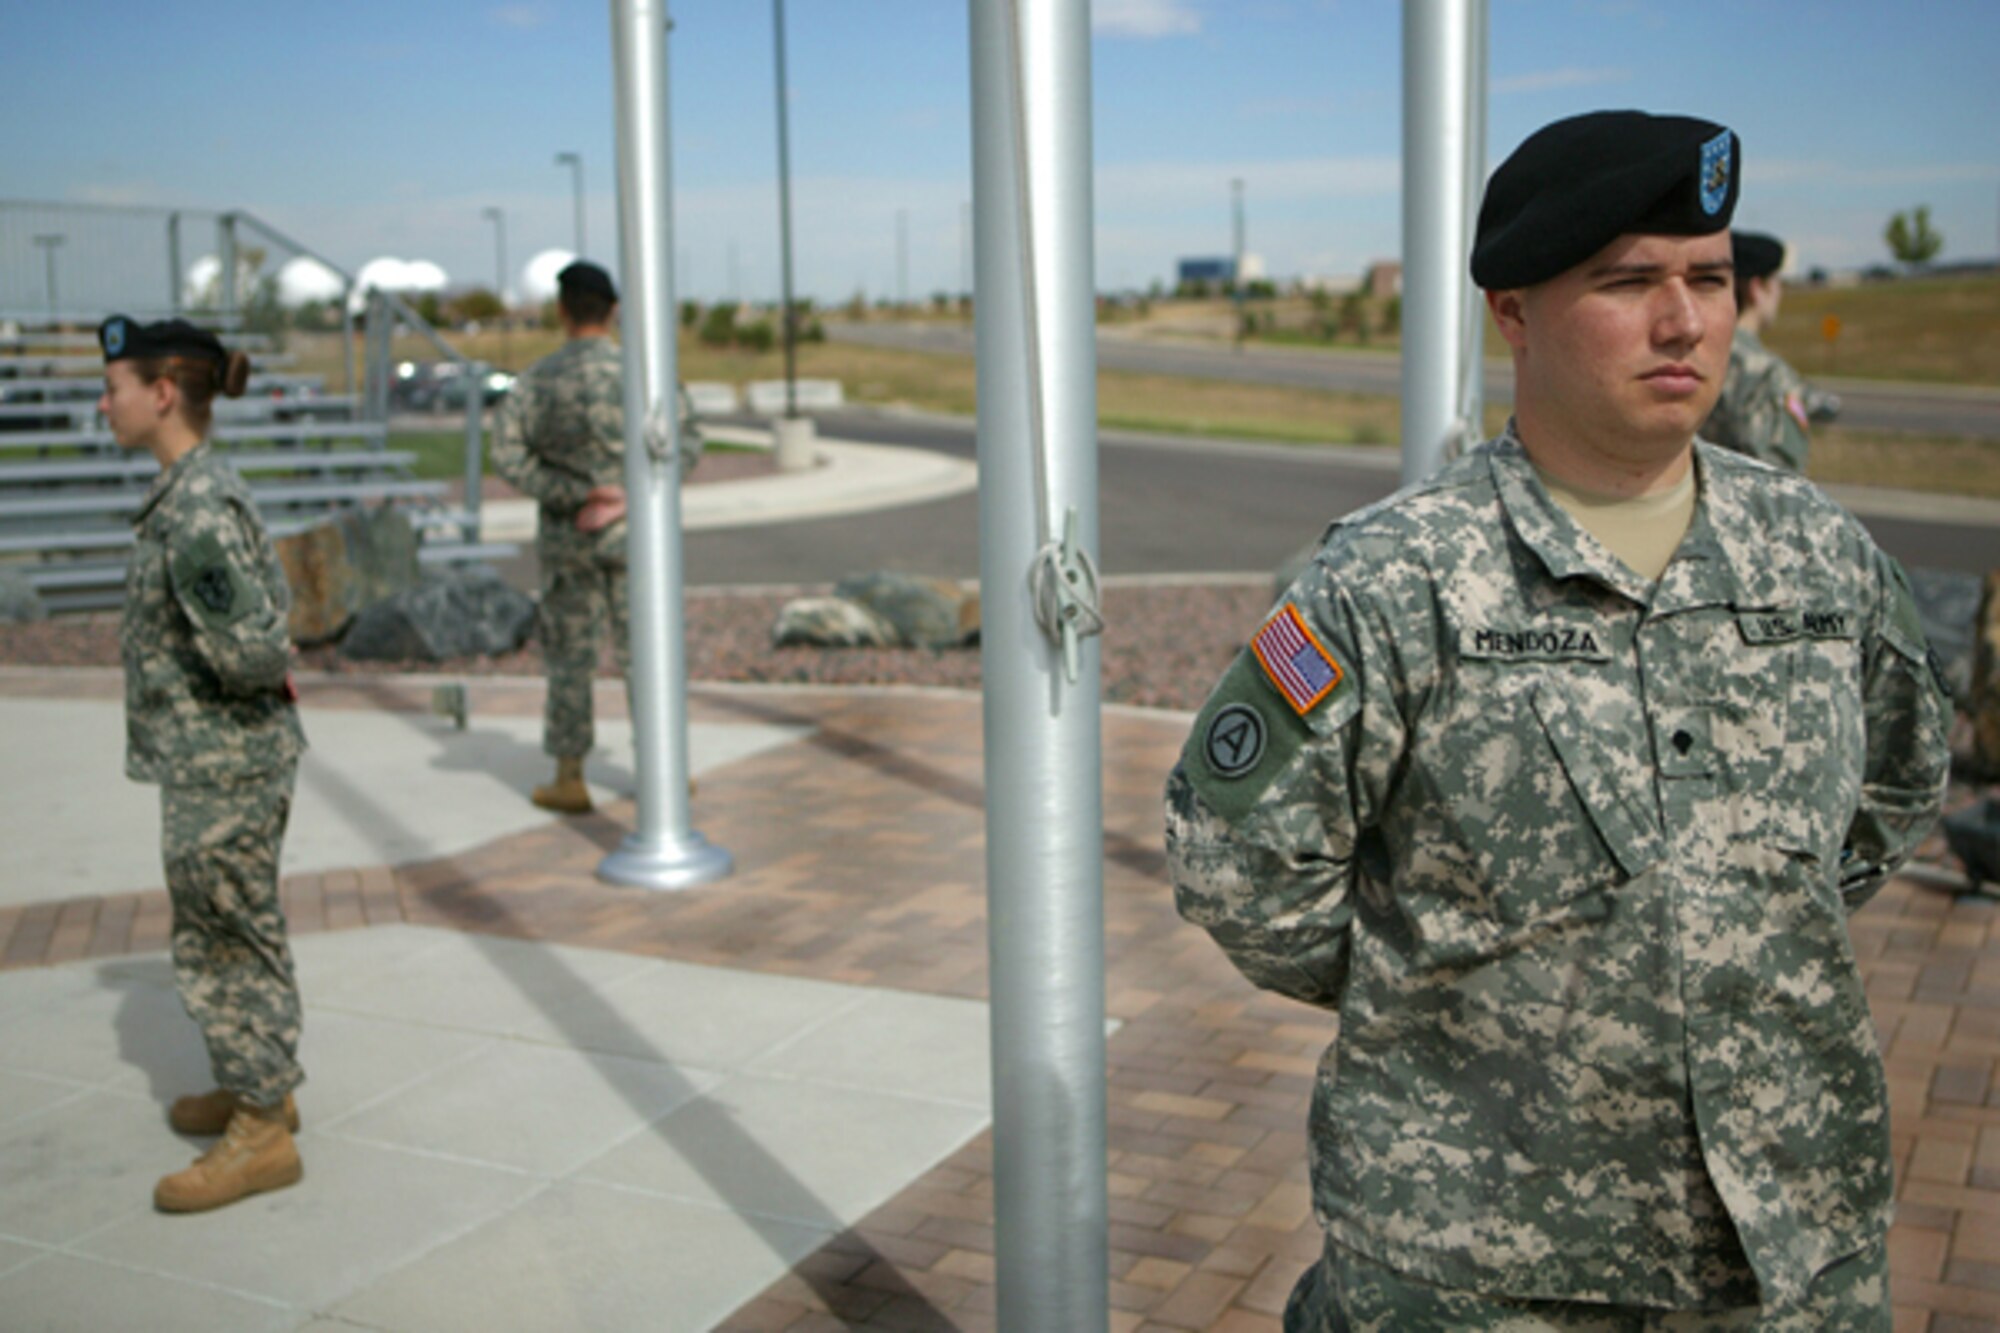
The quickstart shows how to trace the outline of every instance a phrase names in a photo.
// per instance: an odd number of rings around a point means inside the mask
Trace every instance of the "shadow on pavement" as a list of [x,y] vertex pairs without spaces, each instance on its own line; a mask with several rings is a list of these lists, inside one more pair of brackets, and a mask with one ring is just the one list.
[[[785,1194],[784,1218],[737,1210],[796,1279],[812,1287],[829,1310],[837,1311],[853,1299],[853,1287],[819,1271],[809,1258],[831,1247],[854,1260],[853,1271],[872,1264],[885,1285],[876,1288],[885,1296],[901,1297],[907,1328],[951,1330],[957,1325],[919,1291],[903,1282],[891,1263],[755,1139],[723,1114],[707,1125],[707,1134],[725,1136],[724,1157],[757,1165],[762,1176]],[[525,963],[515,951],[484,950],[495,968],[530,998],[553,978],[576,997],[548,1016],[569,1035],[574,1049],[588,1057],[598,1054],[580,1043],[585,1033],[617,1032],[621,1051],[644,1051],[664,1070],[676,1068],[554,952]],[[671,1114],[654,1123],[652,1110],[627,1089],[621,1091],[636,1114],[694,1167],[721,1198],[727,1198],[726,1183],[710,1173],[701,1154],[678,1142]],[[531,941],[535,933],[501,901],[485,898],[483,919],[495,934]],[[350,809],[370,811],[370,818],[396,824],[397,817],[337,774],[322,774],[327,785],[346,787],[337,797]],[[773,1223],[807,1227],[827,1233],[827,1239],[807,1255],[794,1259],[782,1228]],[[601,815],[580,822],[587,835],[608,849],[622,840],[625,832]],[[678,1086],[679,1102],[691,1102],[701,1095],[690,1081]],[[606,1085],[619,1092],[620,1080],[606,1076]],[[438,864],[456,867],[455,858],[445,857]],[[471,884],[470,872],[452,877]]]

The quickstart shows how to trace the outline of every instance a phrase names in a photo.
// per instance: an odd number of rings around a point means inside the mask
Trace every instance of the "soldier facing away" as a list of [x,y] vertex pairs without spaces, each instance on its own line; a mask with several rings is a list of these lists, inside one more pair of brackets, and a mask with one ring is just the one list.
[[1389,500],[1340,520],[1204,707],[1167,788],[1167,844],[1177,903],[1257,985],[1340,1013],[1339,1038],[1321,1062],[1309,1123],[1315,1205],[1327,1242],[1287,1308],[1286,1329],[1888,1330],[1885,1235],[1893,1200],[1886,1083],[1845,922],[1909,853],[1939,809],[1948,711],[1903,575],[1854,520],[1810,485],[1694,439],[1719,390],[1733,315],[1729,226],[1741,161],[1734,134],[1702,120],[1610,111],[1560,121],[1529,137],[1489,182],[1471,266],[1515,360],[1517,415],[1502,435]]
[[1810,440],[1806,385],[1795,369],[1762,344],[1761,335],[1776,318],[1782,300],[1784,248],[1779,239],[1762,233],[1735,231],[1731,235],[1737,315],[1723,391],[1699,433],[1705,439],[1788,471],[1805,473]]
[[563,813],[584,813],[593,808],[582,765],[594,742],[592,689],[602,632],[608,622],[618,665],[629,686],[629,605],[625,511],[623,374],[621,354],[610,340],[619,300],[611,278],[601,267],[579,259],[558,274],[558,309],[566,344],[523,374],[499,410],[493,445],[493,466],[507,481],[539,502],[537,553],[543,587],[537,623],[548,681],[544,717],[544,749],[557,760],[555,780],[534,790],[534,804]]
[[181,1134],[222,1136],[193,1165],[158,1182],[154,1204],[167,1213],[202,1211],[300,1180],[303,1168],[292,1134],[299,1124],[292,1091],[304,1079],[296,1058],[302,1013],[278,890],[279,857],[304,740],[289,676],[288,586],[246,486],[207,444],[214,395],[241,396],[250,370],[247,356],[225,350],[213,334],[178,319],[145,325],[113,315],[99,329],[107,385],[98,405],[118,445],[152,452],[162,469],[137,517],[120,636],[126,683],[127,777],[160,785],[165,872],[172,910],[171,952],[179,996],[202,1032],[218,1087],[174,1102],[169,1121]]

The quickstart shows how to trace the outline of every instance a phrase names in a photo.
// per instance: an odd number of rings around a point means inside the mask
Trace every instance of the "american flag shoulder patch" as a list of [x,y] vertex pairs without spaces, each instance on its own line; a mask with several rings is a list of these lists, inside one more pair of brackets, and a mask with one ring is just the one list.
[[1305,715],[1332,692],[1343,678],[1343,669],[1319,641],[1296,608],[1287,601],[1252,638],[1251,647],[1269,679],[1298,714]]
[[1809,414],[1799,393],[1795,392],[1787,394],[1785,401],[1785,408],[1803,430],[1810,430]]

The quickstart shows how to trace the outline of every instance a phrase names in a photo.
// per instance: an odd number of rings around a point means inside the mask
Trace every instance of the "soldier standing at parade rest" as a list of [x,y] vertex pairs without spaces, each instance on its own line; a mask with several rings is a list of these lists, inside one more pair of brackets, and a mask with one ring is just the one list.
[[1805,473],[1810,440],[1805,382],[1789,364],[1765,347],[1760,336],[1775,320],[1782,300],[1784,246],[1775,236],[1736,230],[1731,236],[1737,315],[1723,392],[1699,433],[1704,439],[1792,472]]
[[616,322],[618,295],[608,272],[578,259],[558,274],[558,314],[566,336],[565,345],[524,373],[500,408],[493,443],[493,465],[504,479],[540,503],[537,552],[543,586],[537,624],[548,681],[544,717],[544,749],[557,760],[555,781],[532,792],[534,804],[563,813],[586,813],[593,807],[582,769],[594,741],[592,689],[602,633],[608,620],[620,674],[630,681],[626,511],[622,356],[609,339]]
[[198,1212],[299,1181],[303,1170],[292,1133],[299,1125],[292,1090],[304,1079],[296,1058],[302,1013],[278,890],[279,857],[304,739],[289,678],[288,586],[247,487],[207,443],[214,395],[241,396],[250,370],[245,354],[226,351],[214,334],[177,319],[144,325],[114,315],[99,328],[107,385],[98,406],[119,446],[151,451],[162,469],[137,516],[120,634],[126,686],[128,778],[160,785],[165,872],[172,910],[171,950],[178,992],[205,1039],[217,1089],[177,1099],[168,1115],[179,1133],[222,1137],[188,1168],[158,1181],[154,1204],[166,1212]]
[[1322,1059],[1308,1125],[1315,1206],[1326,1248],[1292,1294],[1284,1327],[1299,1330],[1886,1330],[1891,1326],[1884,1246],[1893,1193],[1886,1082],[1845,921],[1908,855],[1937,813],[1945,780],[1947,705],[1903,576],[1854,519],[1806,483],[1694,440],[1720,386],[1733,312],[1728,234],[1741,160],[1733,132],[1698,119],[1603,111],[1554,123],[1529,138],[1490,179],[1471,266],[1516,365],[1516,416],[1502,435],[1389,500],[1340,520],[1205,705],[1167,787],[1167,847],[1177,903],[1257,985],[1340,1013],[1338,1039]]

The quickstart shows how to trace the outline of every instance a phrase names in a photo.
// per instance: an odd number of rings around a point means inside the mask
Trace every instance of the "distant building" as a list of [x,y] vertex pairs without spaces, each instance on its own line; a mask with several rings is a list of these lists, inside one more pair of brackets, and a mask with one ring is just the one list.
[[[1233,257],[1215,257],[1183,258],[1177,262],[1178,285],[1182,287],[1197,285],[1216,287],[1229,287],[1238,280],[1237,264]],[[1246,252],[1242,257],[1241,280],[1246,283],[1256,282],[1266,278],[1266,267],[1260,255]]]
[[1370,298],[1386,299],[1400,295],[1402,278],[1402,265],[1398,261],[1375,261],[1367,268],[1363,280],[1363,287]]
[[1233,257],[1208,257],[1204,258],[1183,258],[1177,262],[1178,285],[1230,285],[1235,279],[1235,263]]

